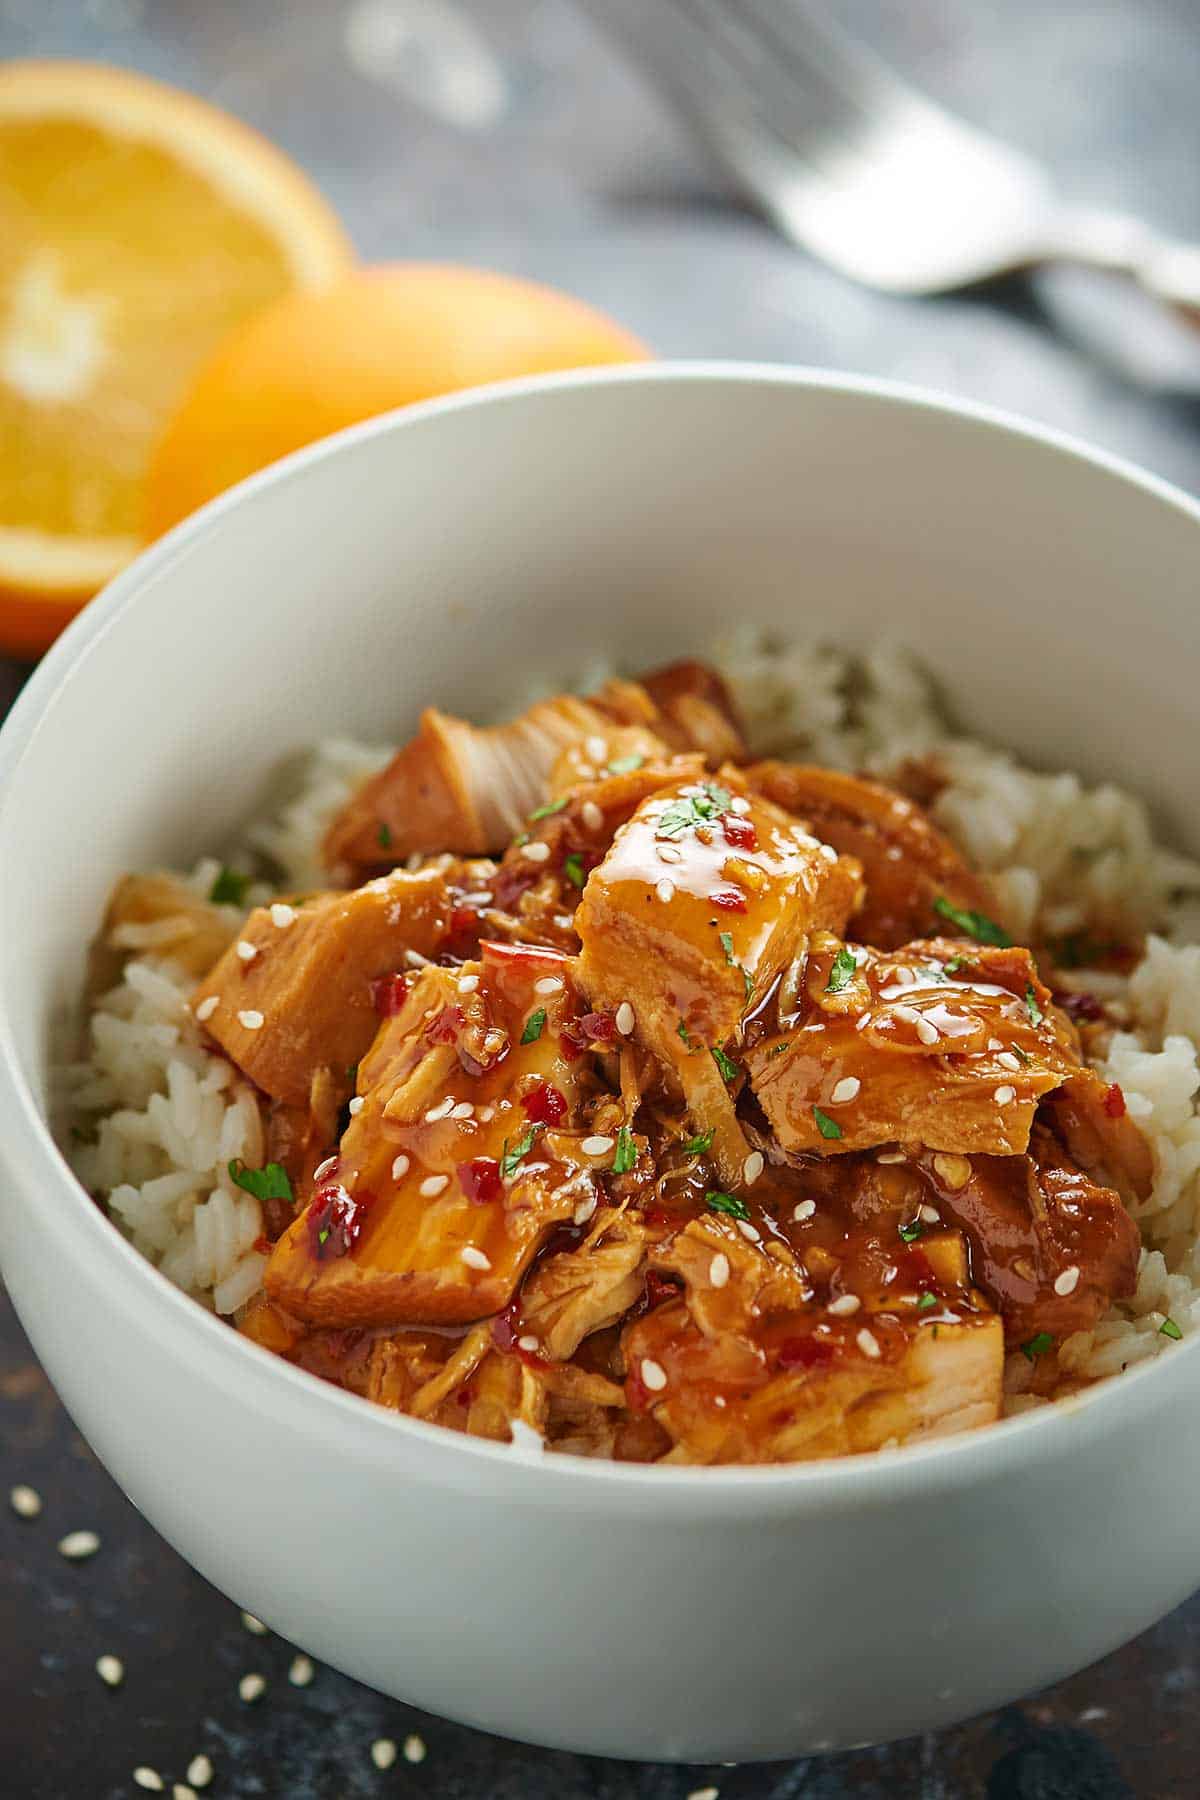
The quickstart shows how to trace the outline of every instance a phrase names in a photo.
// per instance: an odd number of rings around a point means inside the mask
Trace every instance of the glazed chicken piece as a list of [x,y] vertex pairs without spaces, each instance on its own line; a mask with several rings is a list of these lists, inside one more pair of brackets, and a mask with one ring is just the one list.
[[[669,755],[672,750],[741,753],[741,739],[727,711],[728,698],[718,678],[697,664],[680,664],[646,677],[647,685],[613,681],[589,702],[565,695],[537,703],[505,725],[482,729],[433,708],[425,709],[417,736],[360,789],[331,825],[324,846],[325,863],[334,871],[360,872],[389,865],[411,854],[451,851],[466,855],[500,852],[523,828],[528,817],[549,798],[551,773],[564,750],[579,745],[593,775],[632,754]],[[656,683],[664,697],[661,710],[650,690]]]
[[197,987],[191,1003],[194,1014],[227,1055],[269,1097],[293,1107],[309,1108],[318,1072],[331,1069],[340,1092],[349,1090],[347,1071],[368,1050],[381,1014],[403,998],[410,951],[419,959],[437,954],[450,933],[453,899],[443,871],[433,867],[410,874],[401,870],[351,892],[322,894],[295,905],[279,902],[251,913],[238,938]]
[[[726,1218],[692,1222],[669,1247],[653,1255],[654,1266],[683,1280],[683,1297],[654,1307],[623,1332],[630,1406],[650,1413],[674,1443],[668,1461],[711,1463],[797,1460],[877,1448],[885,1443],[969,1429],[999,1416],[1004,1342],[1000,1322],[961,1280],[923,1313],[917,1296],[891,1296],[888,1312],[819,1303],[798,1259],[781,1257],[781,1247],[747,1242]],[[949,1265],[965,1278],[965,1258],[960,1254]]]
[[318,1324],[365,1325],[463,1324],[504,1310],[549,1230],[581,1209],[587,1217],[597,1204],[597,1177],[614,1163],[614,1139],[588,1133],[589,1064],[563,1035],[579,1014],[569,964],[557,953],[485,944],[480,961],[454,971],[433,967],[421,971],[397,1015],[385,1021],[358,1069],[358,1095],[334,1165],[321,1168],[315,1196],[274,1249],[264,1280],[269,1297],[297,1317]]
[[529,1275],[520,1293],[518,1339],[532,1338],[543,1355],[562,1362],[573,1356],[586,1336],[615,1324],[641,1298],[646,1250],[652,1236],[639,1218],[606,1208],[598,1214],[586,1240],[579,1247],[546,1256]]
[[984,883],[969,870],[955,848],[914,802],[880,784],[840,772],[816,767],[768,761],[747,767],[744,775],[753,789],[806,822],[810,830],[841,853],[856,858],[863,868],[867,897],[854,922],[855,937],[882,950],[894,949],[935,932],[953,936],[955,922],[943,908],[989,916],[996,906]]
[[1120,1086],[1106,1085],[1091,1068],[1080,1070],[1051,1095],[1042,1109],[1076,1164],[1101,1186],[1114,1189],[1128,1205],[1147,1200],[1154,1180],[1154,1159],[1147,1139],[1128,1114]]
[[793,1012],[755,1045],[747,1060],[753,1089],[784,1150],[837,1155],[900,1141],[952,1152],[1009,1155],[1026,1150],[1038,1100],[1080,1069],[1077,1042],[1069,1020],[1053,1006],[1028,951],[934,939],[885,954],[825,937],[812,945]]
[[214,964],[234,936],[236,913],[198,897],[181,879],[167,873],[155,873],[123,877],[112,895],[102,928],[89,956],[88,993],[100,994],[115,984],[128,957],[146,953],[169,958],[196,980]]
[[687,780],[659,791],[638,808],[586,885],[576,921],[582,948],[578,978],[594,1006],[613,1012],[619,1031],[652,1052],[679,1083],[698,1127],[715,1131],[714,1153],[724,1181],[735,1181],[748,1152],[727,1088],[738,1073],[727,1051],[740,1040],[743,1019],[816,929],[839,928],[859,900],[858,865],[819,844],[771,803],[749,796],[735,771],[725,769],[716,780]]

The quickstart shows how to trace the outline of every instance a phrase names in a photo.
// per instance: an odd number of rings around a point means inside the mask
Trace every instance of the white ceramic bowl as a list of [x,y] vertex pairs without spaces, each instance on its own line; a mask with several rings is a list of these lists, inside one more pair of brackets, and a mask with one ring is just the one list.
[[71,1179],[45,1125],[49,1045],[116,875],[221,845],[283,755],[328,732],[395,737],[425,701],[494,712],[540,672],[565,675],[598,648],[634,666],[705,646],[719,627],[749,618],[862,646],[886,633],[914,645],[953,689],[970,724],[1033,757],[1118,777],[1160,804],[1165,825],[1197,849],[1194,727],[1200,655],[1200,513],[1177,492],[1042,432],[882,385],[767,368],[704,366],[608,372],[525,383],[407,411],[303,454],[211,506],[131,567],[68,634],[33,678],[0,740],[0,1251],[17,1310],[64,1401],[110,1470],[155,1526],[212,1582],[321,1659],[424,1708],[523,1739],[614,1755],[696,1760],[772,1757],[933,1729],[1062,1677],[1149,1625],[1200,1581],[1200,1344],[1190,1341],[1076,1402],[956,1440],[872,1458],[765,1470],[657,1469],[525,1456],[379,1411],[270,1357],[175,1291],[123,1241]]

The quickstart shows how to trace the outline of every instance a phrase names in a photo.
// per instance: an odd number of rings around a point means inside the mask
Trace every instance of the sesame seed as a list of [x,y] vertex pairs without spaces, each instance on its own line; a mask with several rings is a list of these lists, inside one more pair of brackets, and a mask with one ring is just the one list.
[[851,1102],[856,1098],[860,1090],[861,1082],[857,1077],[848,1076],[841,1079],[835,1086],[830,1095],[830,1103],[839,1105]]
[[457,984],[457,991],[462,994],[473,993],[479,986],[480,978],[478,974],[469,974],[459,977]]
[[876,1160],[880,1164],[890,1165],[903,1163],[908,1160],[905,1152],[897,1150],[878,1153]]
[[450,1115],[451,1118],[457,1121],[461,1121],[471,1118],[474,1113],[473,1103],[466,1101],[461,1101],[455,1105]]
[[675,889],[673,882],[665,877],[657,882],[655,892],[658,900],[664,904],[669,904],[674,897]]
[[325,1158],[313,1171],[313,1181],[319,1183],[331,1174],[337,1168],[339,1159],[336,1154]]
[[238,1685],[238,1693],[243,1702],[249,1704],[258,1700],[266,1689],[266,1680],[260,1673],[247,1673],[240,1678]]
[[604,815],[598,804],[590,799],[583,803],[581,810],[582,823],[587,830],[597,832],[602,829],[604,822]]
[[521,847],[521,855],[528,861],[539,864],[548,861],[550,856],[550,846],[545,842],[538,839]]
[[724,1396],[719,1394],[714,1396],[713,1401],[714,1406],[718,1408],[724,1409],[727,1403]]
[[682,859],[682,853],[676,846],[669,844],[656,844],[656,852],[659,860],[668,863],[679,863]]
[[421,968],[429,965],[429,959],[414,949],[405,950],[405,959],[406,965],[412,968]]
[[288,1671],[288,1679],[290,1684],[302,1688],[310,1685],[316,1674],[315,1664],[307,1655],[299,1654],[293,1658]]
[[747,816],[751,810],[750,802],[742,796],[736,796],[731,800],[730,811],[739,816]]
[[1002,1041],[997,1038],[993,1037],[988,1040],[987,1047],[988,1051],[994,1052],[1001,1051],[1004,1047]]
[[495,1115],[495,1107],[491,1105],[485,1105],[478,1108],[476,1115],[479,1121],[483,1123],[490,1122]]
[[926,1045],[932,1045],[939,1041],[940,1034],[936,1026],[928,1019],[918,1014],[915,1024],[916,1032],[919,1040]]
[[816,1202],[810,1198],[798,1203],[794,1209],[792,1217],[795,1222],[803,1222],[815,1215],[816,1207]]
[[878,1359],[881,1353],[877,1339],[868,1329],[864,1328],[857,1333],[856,1342],[861,1352],[870,1359]]
[[540,995],[547,996],[555,994],[561,991],[563,987],[563,980],[558,977],[544,977],[534,982],[534,991]]
[[857,1021],[855,1027],[856,1031],[862,1031],[871,1023],[872,1015],[868,1010],[862,1014]]
[[95,1532],[88,1530],[78,1530],[68,1534],[59,1541],[57,1547],[61,1555],[71,1561],[87,1559],[96,1553],[100,1547],[101,1540]]
[[253,1009],[238,1011],[237,1017],[239,1024],[248,1031],[255,1031],[261,1029],[264,1023],[264,1016],[260,1011]]
[[144,1790],[159,1792],[164,1791],[164,1783],[160,1774],[152,1768],[143,1765],[134,1769],[132,1778],[135,1784]]
[[172,1787],[172,1800],[197,1800],[195,1790],[190,1786],[183,1783],[174,1783]]
[[597,1197],[593,1194],[588,1196],[577,1205],[573,1214],[573,1221],[577,1226],[587,1223],[596,1212],[598,1203]]
[[661,1365],[653,1359],[646,1358],[641,1361],[640,1368],[641,1379],[646,1388],[655,1392],[663,1390],[667,1384],[667,1375]]
[[444,1174],[435,1174],[426,1178],[420,1183],[419,1192],[422,1197],[431,1198],[435,1197],[443,1192],[449,1184],[449,1176]]
[[607,756],[607,741],[599,735],[591,735],[584,741],[584,752],[593,763],[603,763]]
[[606,1154],[613,1148],[615,1140],[610,1136],[599,1134],[584,1139],[581,1145],[582,1153],[588,1156],[596,1157]]
[[962,1190],[971,1179],[972,1170],[970,1162],[963,1156],[945,1153],[936,1153],[932,1159],[934,1172],[945,1186],[955,1191]]
[[467,1266],[480,1271],[489,1271],[493,1265],[485,1253],[474,1246],[466,1245],[460,1252],[461,1259]]
[[1018,1058],[1012,1052],[1004,1051],[996,1054],[996,1061],[1002,1066],[1017,1073],[1021,1066]]
[[443,1101],[427,1111],[424,1116],[426,1123],[435,1123],[447,1118],[453,1110],[456,1103],[454,1096],[447,1096]]
[[824,859],[832,864],[837,862],[838,858],[836,850],[831,846],[827,844],[822,844],[819,848],[819,853]]
[[635,1013],[629,1001],[623,1001],[616,1010],[615,1019],[616,1028],[621,1035],[628,1036],[633,1032],[635,1024]]
[[532,1334],[524,1334],[517,1339],[517,1344],[519,1348],[529,1353],[536,1353],[540,1348],[540,1340]]
[[994,1102],[1001,1106],[1011,1103],[1016,1098],[1016,1089],[1010,1085],[1003,1085],[996,1088],[993,1095]]
[[243,1611],[240,1616],[242,1625],[246,1630],[254,1635],[264,1636],[268,1634],[268,1628],[265,1623],[255,1616],[247,1612]]
[[921,1205],[919,1209],[919,1217],[923,1222],[931,1224],[939,1223],[941,1216],[937,1208],[927,1203]]
[[196,1020],[202,1023],[207,1021],[214,1013],[219,1003],[219,998],[215,995],[206,996],[194,1009]]
[[405,1154],[401,1153],[393,1160],[391,1172],[394,1181],[400,1181],[407,1172],[410,1166],[410,1158]]
[[712,1258],[709,1269],[709,1277],[711,1285],[715,1288],[722,1288],[727,1284],[730,1274],[730,1264],[727,1256],[723,1252],[719,1252]]
[[828,1303],[827,1311],[837,1316],[848,1316],[858,1311],[862,1303],[858,1296],[851,1294],[845,1294]]
[[283,929],[291,925],[295,920],[297,916],[295,909],[286,903],[278,902],[271,905],[270,914],[273,923],[278,929]]
[[483,1048],[488,1055],[498,1054],[505,1046],[507,1041],[505,1033],[497,1028],[487,1031],[483,1041]]
[[757,1181],[762,1174],[765,1163],[765,1159],[762,1153],[756,1150],[745,1159],[742,1172],[745,1183],[750,1185]]
[[735,1222],[740,1233],[750,1242],[757,1243],[761,1241],[761,1234],[754,1225],[748,1221],[739,1219]]
[[365,1105],[365,1099],[361,1096],[355,1096],[349,1102],[348,1107],[348,1111],[351,1116],[357,1116],[363,1109]]
[[103,1654],[97,1658],[94,1666],[101,1680],[107,1685],[114,1688],[120,1685],[124,1677],[124,1667],[119,1658],[111,1654]]
[[250,962],[257,956],[258,952],[257,946],[245,939],[237,941],[236,952],[239,958],[245,962]]
[[193,1787],[204,1788],[211,1782],[213,1775],[213,1766],[207,1755],[201,1753],[192,1759],[187,1768],[187,1780]]
[[36,1518],[42,1510],[42,1500],[37,1491],[29,1485],[21,1484],[10,1489],[9,1501],[13,1511],[20,1517],[26,1519]]
[[1078,1267],[1073,1265],[1062,1271],[1054,1281],[1054,1290],[1057,1295],[1065,1297],[1074,1291],[1078,1284],[1080,1276],[1080,1271]]
[[398,1754],[397,1746],[393,1740],[386,1738],[381,1738],[374,1741],[371,1746],[371,1758],[376,1768],[382,1771],[388,1770],[395,1764]]
[[424,1761],[427,1754],[427,1750],[424,1740],[416,1734],[412,1734],[405,1738],[403,1746],[403,1753],[405,1760],[411,1764],[418,1764]]

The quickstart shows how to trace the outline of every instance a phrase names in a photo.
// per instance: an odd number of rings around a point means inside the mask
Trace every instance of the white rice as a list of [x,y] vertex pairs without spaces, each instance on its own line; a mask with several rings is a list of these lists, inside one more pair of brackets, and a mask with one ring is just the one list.
[[[1074,773],[1042,774],[1022,767],[1010,754],[951,733],[928,679],[905,652],[885,648],[857,661],[831,648],[794,645],[748,630],[716,648],[757,750],[883,774],[916,757],[932,757],[943,785],[932,808],[934,818],[992,884],[1015,934],[1107,939],[1150,934],[1143,960],[1128,978],[1084,967],[1066,979],[1103,998],[1120,1024],[1099,1067],[1105,1080],[1118,1082],[1154,1153],[1155,1179],[1150,1199],[1134,1210],[1144,1238],[1136,1292],[1090,1332],[1075,1334],[1060,1347],[1060,1366],[1075,1381],[1111,1374],[1173,1345],[1161,1328],[1169,1319],[1184,1336],[1200,1326],[1200,950],[1200,867],[1157,845],[1142,801],[1107,784],[1089,789]],[[233,1314],[257,1291],[266,1259],[254,1246],[264,1228],[259,1203],[230,1180],[227,1164],[236,1157],[255,1167],[263,1160],[262,1123],[254,1092],[224,1060],[207,1052],[186,1004],[191,978],[154,950],[168,933],[150,925],[127,928],[122,946],[137,953],[91,1015],[86,1058],[66,1071],[75,1170],[138,1248],[180,1286],[222,1314]],[[279,871],[277,889],[255,886],[251,901],[322,885],[319,844],[327,823],[358,783],[383,763],[389,752],[337,739],[315,750],[287,804],[248,831],[239,867],[265,855]],[[1041,1403],[1025,1390],[1033,1368],[1019,1353],[1009,1360],[1010,1411]],[[218,865],[205,861],[189,877],[198,892],[207,893]],[[231,937],[244,915],[227,908]]]

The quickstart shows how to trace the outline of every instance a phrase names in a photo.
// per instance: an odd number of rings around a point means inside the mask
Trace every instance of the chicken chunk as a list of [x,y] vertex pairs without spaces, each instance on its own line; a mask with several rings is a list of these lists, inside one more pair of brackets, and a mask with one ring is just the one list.
[[409,952],[419,960],[436,954],[451,929],[452,900],[443,871],[431,868],[411,874],[399,871],[351,892],[322,894],[295,906],[279,902],[251,913],[238,939],[195,989],[192,1011],[233,1062],[267,1095],[294,1107],[307,1107],[318,1070],[332,1069],[341,1083],[369,1046],[379,1023],[379,1009],[396,1005],[403,992]]
[[713,668],[694,660],[683,660],[644,674],[638,683],[610,682],[595,698],[595,703],[617,718],[652,728],[677,752],[700,750],[711,769],[743,757],[746,749],[740,725],[727,685]]
[[88,987],[91,994],[104,992],[118,981],[124,962],[132,955],[149,953],[171,959],[196,980],[215,963],[236,932],[237,911],[202,899],[181,878],[165,873],[126,876],[118,885],[110,901],[104,923],[90,956]]
[[607,1209],[598,1215],[586,1241],[578,1248],[547,1256],[526,1279],[520,1298],[520,1329],[535,1338],[545,1355],[562,1362],[572,1357],[586,1336],[615,1324],[641,1296],[648,1233],[638,1219]]
[[755,1093],[784,1150],[838,1155],[901,1140],[959,1153],[1014,1154],[1025,1150],[1038,1101],[1081,1067],[1071,1022],[1052,1005],[1028,951],[932,940],[886,954],[825,939],[813,945],[794,1013],[754,1046],[747,1061]]
[[275,1247],[264,1278],[268,1295],[299,1318],[320,1324],[369,1325],[461,1324],[503,1311],[553,1225],[596,1207],[598,1174],[613,1161],[596,1155],[580,1110],[589,1077],[586,1065],[562,1034],[578,1011],[568,960],[552,952],[484,945],[481,960],[456,971],[430,967],[418,976],[399,1013],[384,1022],[358,1069],[358,1094],[333,1167],[321,1167],[316,1195]]
[[803,820],[819,838],[861,863],[866,885],[865,901],[854,921],[855,936],[881,950],[894,949],[954,923],[943,908],[988,915],[995,912],[995,903],[985,884],[969,870],[950,841],[934,827],[919,806],[881,784],[829,769],[767,761],[750,766],[745,772],[750,787]]
[[587,882],[576,919],[581,944],[580,981],[594,1005],[612,1010],[624,1035],[631,1033],[673,1072],[695,1116],[715,1132],[715,1153],[724,1180],[733,1180],[746,1154],[746,1143],[734,1117],[726,1085],[736,1074],[725,1047],[740,1039],[743,1020],[814,930],[840,926],[858,901],[860,885],[857,865],[816,842],[769,802],[749,798],[735,771],[724,770],[719,780],[689,781],[661,790],[639,807]]

